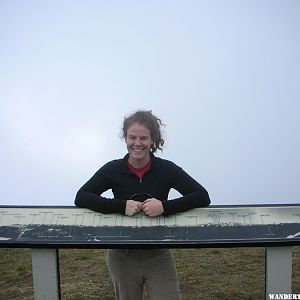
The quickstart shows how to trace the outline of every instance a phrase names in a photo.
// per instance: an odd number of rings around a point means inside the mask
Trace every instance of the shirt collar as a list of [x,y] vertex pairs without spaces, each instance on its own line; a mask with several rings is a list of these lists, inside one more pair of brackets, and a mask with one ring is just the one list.
[[[151,165],[149,171],[150,171],[159,167],[160,165],[160,160],[152,153],[150,153]],[[123,158],[123,167],[122,165],[123,172],[130,173],[131,173],[128,167],[129,152]]]

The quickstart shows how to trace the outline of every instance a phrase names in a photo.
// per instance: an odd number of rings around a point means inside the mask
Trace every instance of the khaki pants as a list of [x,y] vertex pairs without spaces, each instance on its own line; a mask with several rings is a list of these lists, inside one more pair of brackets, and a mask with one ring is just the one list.
[[113,282],[116,298],[118,300],[143,300],[143,287],[146,287],[148,295],[151,300],[177,300],[181,299],[178,283],[177,274],[174,260],[170,249],[111,249],[107,251],[107,266]]

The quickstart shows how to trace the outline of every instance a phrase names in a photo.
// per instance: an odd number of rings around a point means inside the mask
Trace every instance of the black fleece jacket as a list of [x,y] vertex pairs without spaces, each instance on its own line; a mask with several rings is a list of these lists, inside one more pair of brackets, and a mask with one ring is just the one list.
[[[81,187],[77,193],[75,201],[75,206],[86,208],[106,214],[109,213],[116,213],[125,214],[126,202],[129,199],[135,194],[148,194],[157,199],[162,201],[165,216],[185,211],[193,208],[206,206],[210,204],[210,199],[208,193],[203,186],[196,181],[180,167],[170,161],[156,157],[151,153],[151,167],[141,180],[128,169],[128,154],[122,159],[114,160],[109,162],[102,167]],[[184,196],[172,200],[168,200],[168,195],[172,187]],[[113,199],[102,197],[101,194],[112,188]]]

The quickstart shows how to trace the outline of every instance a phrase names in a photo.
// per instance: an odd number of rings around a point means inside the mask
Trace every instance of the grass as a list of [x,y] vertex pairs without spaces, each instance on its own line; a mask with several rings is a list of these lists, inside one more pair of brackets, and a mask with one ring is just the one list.
[[[214,249],[177,249],[173,251],[176,262],[183,300],[204,299],[237,300],[257,300],[264,299],[265,277],[264,273],[265,257],[265,248],[216,248]],[[71,300],[114,299],[112,284],[105,263],[105,250],[60,249],[60,264],[62,300]],[[0,249],[0,299],[11,300],[22,300],[33,299],[32,275],[31,270],[31,249]],[[300,246],[293,247],[293,278],[292,285],[293,293],[300,293]]]

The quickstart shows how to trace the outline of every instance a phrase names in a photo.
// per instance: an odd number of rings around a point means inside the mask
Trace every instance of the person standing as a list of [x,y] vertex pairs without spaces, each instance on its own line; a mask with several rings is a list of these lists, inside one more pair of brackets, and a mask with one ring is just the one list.
[[[162,150],[164,143],[161,132],[162,121],[150,111],[139,110],[124,119],[123,126],[123,136],[128,152],[123,158],[110,161],[100,168],[79,190],[76,195],[75,202],[76,206],[93,210],[104,214],[117,213],[129,216],[133,216],[138,213],[142,213],[149,217],[166,216],[189,210],[193,208],[208,206],[210,202],[209,195],[205,188],[180,167],[168,160],[160,158],[153,154],[158,150]],[[145,286],[150,300],[156,300],[181,299],[175,263],[170,249],[108,249],[107,254],[107,266],[113,282],[116,300],[142,300]],[[182,196],[168,201],[168,195],[171,188],[177,190]],[[104,198],[101,193],[112,189],[113,198]]]

